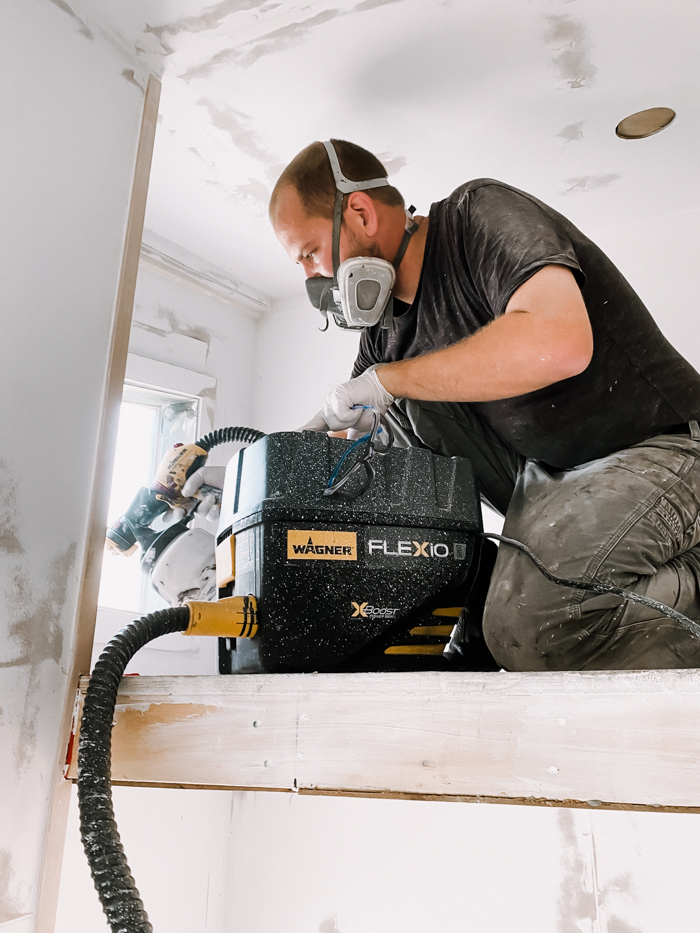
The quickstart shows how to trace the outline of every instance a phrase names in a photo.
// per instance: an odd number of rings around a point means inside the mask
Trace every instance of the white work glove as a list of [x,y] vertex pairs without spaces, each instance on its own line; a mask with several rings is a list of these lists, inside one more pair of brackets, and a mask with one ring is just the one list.
[[[219,489],[223,489],[226,467],[222,466],[202,466],[188,478],[183,487],[182,492],[184,497],[193,497],[203,485],[211,486]],[[220,497],[210,494],[202,496],[201,502],[197,510],[197,514],[212,522],[218,521],[220,513]]]
[[378,411],[382,416],[394,401],[394,397],[384,388],[376,372],[377,366],[373,366],[359,376],[339,385],[329,393],[321,410],[298,430],[323,431],[340,431],[349,430],[349,437],[359,436],[372,429],[373,423],[373,411]]

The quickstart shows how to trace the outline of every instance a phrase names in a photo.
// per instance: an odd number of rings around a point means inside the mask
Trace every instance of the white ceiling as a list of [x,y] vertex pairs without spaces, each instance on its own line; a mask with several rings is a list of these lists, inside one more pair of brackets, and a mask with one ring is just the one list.
[[[395,183],[420,212],[468,178],[492,176],[535,193],[590,232],[634,220],[700,206],[700,74],[700,4],[695,0],[228,0],[208,4],[194,0],[80,0],[80,11],[109,29],[150,69],[162,76],[163,88],[146,226],[272,297],[303,291],[302,275],[285,256],[268,227],[266,207],[272,184],[287,161],[310,141],[334,136],[353,140],[381,155]],[[615,125],[627,114],[652,106],[671,106],[679,114],[668,130],[647,139],[627,142],[614,136]]]

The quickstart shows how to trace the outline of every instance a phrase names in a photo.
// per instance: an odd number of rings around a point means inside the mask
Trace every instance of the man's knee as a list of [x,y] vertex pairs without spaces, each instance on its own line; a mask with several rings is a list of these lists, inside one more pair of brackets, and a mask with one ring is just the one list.
[[[486,603],[483,623],[485,640],[495,659],[509,671],[550,671],[579,670],[586,667],[600,647],[601,639],[582,624],[578,591],[549,582],[521,552],[499,553]],[[615,597],[608,597],[609,606],[600,607],[601,617],[612,612],[619,599]],[[509,546],[501,545],[502,551]]]
[[514,581],[505,574],[498,575],[494,573],[484,612],[483,627],[485,640],[496,661],[509,671],[539,671],[555,669],[551,665],[554,634],[551,630],[552,613],[562,614],[561,596],[557,597],[561,604],[557,607],[555,598],[547,600],[535,599],[529,587],[519,584],[514,586]]

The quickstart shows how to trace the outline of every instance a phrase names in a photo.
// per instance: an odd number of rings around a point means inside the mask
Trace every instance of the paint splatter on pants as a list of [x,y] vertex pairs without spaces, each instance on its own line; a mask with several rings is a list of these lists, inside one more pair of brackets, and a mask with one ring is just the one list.
[[[551,471],[535,460],[526,460],[507,447],[462,404],[400,401],[398,420],[392,419],[400,444],[425,447],[447,456],[464,456],[470,458],[483,499],[505,515],[504,534],[527,544],[554,574],[573,580],[607,582],[648,596],[700,621],[700,434],[695,423],[684,433],[662,435],[571,470]],[[523,553],[502,543],[492,578],[484,615],[484,634],[495,659],[509,671],[649,669],[700,667],[700,640],[675,622],[646,607],[610,594],[600,595],[549,583]]]

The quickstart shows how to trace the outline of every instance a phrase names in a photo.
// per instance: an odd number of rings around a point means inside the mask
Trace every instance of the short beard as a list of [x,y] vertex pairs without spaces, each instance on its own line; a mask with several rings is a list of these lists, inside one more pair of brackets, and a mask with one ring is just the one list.
[[385,259],[376,241],[368,244],[364,244],[355,236],[354,232],[343,225],[350,254],[348,258],[365,257]]

